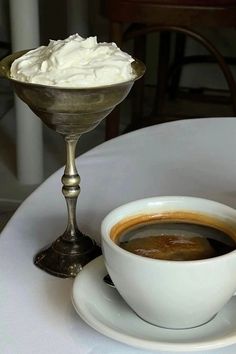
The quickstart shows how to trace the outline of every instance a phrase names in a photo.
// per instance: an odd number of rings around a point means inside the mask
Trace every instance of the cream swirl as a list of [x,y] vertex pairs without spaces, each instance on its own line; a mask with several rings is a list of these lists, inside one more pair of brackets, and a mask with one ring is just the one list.
[[88,37],[86,40],[75,33],[64,40],[50,40],[49,46],[42,46],[28,52],[14,61],[11,67],[11,77],[19,81],[55,86],[73,88],[93,87],[114,84],[134,79],[134,75],[131,64],[134,60],[130,55],[120,50],[115,43],[97,42],[97,37]]

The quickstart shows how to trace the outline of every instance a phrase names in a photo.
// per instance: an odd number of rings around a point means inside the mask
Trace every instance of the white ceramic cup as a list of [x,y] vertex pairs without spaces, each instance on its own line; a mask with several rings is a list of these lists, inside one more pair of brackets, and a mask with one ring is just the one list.
[[133,254],[123,249],[111,239],[111,231],[114,225],[140,215],[152,215],[160,213],[176,212],[198,214],[202,215],[210,220],[217,220],[218,226],[226,226],[227,232],[236,237],[236,210],[222,204],[201,198],[177,196],[155,197],[134,201],[119,207],[108,214],[103,221],[101,226],[102,238],[102,248],[106,267],[119,293],[136,314],[149,323],[166,328],[189,328],[201,325],[212,319],[230,299],[236,290],[236,250],[223,255],[209,259],[189,261],[174,261],[153,259]]

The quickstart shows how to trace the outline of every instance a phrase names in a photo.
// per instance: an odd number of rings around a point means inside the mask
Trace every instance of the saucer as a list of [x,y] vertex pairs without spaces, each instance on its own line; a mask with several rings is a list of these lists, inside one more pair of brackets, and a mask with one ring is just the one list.
[[214,349],[231,345],[236,343],[236,296],[231,299],[221,312],[216,315],[215,318],[206,324],[196,328],[181,330],[166,329],[155,326],[148,323],[139,318],[130,308],[121,297],[115,288],[110,287],[103,282],[103,278],[107,273],[102,255],[85,266],[83,270],[76,276],[73,287],[72,300],[75,309],[81,318],[89,325],[100,333],[117,341],[136,347],[151,350],[176,351],[193,351]]

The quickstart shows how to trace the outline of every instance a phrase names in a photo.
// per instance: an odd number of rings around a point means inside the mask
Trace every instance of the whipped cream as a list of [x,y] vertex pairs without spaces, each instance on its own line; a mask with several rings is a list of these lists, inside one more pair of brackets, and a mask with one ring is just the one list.
[[11,67],[11,77],[19,81],[48,85],[72,88],[94,87],[124,82],[133,79],[134,75],[131,64],[134,60],[130,55],[120,50],[115,43],[98,43],[96,37],[88,37],[86,40],[75,33],[64,40],[50,40],[49,46],[42,46],[28,52],[14,61]]

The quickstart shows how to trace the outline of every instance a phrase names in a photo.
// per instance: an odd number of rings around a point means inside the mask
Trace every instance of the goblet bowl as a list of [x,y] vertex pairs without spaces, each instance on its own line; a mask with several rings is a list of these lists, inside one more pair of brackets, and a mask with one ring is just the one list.
[[10,80],[16,93],[46,125],[59,133],[64,135],[73,134],[79,135],[94,129],[114,108],[117,105],[126,98],[135,80],[139,79],[145,72],[145,66],[141,61],[135,60],[132,64],[133,70],[135,74],[134,79],[125,82],[104,86],[85,88],[69,88],[37,84],[18,81],[11,78],[10,73],[10,69],[13,61],[27,52],[27,50],[9,55],[0,62],[0,75]]

